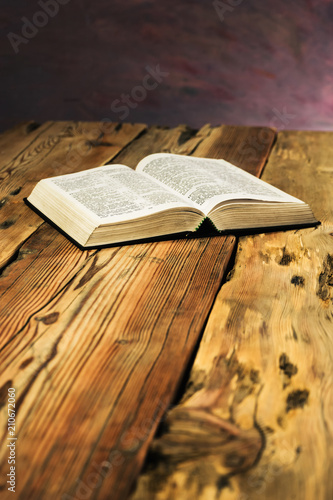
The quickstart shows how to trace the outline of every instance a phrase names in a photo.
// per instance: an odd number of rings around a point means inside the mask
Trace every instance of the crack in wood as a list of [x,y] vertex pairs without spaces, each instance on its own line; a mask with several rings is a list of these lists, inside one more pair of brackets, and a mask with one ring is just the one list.
[[[171,402],[171,406],[174,406],[185,401],[196,392],[200,390],[200,386],[205,383],[205,377],[197,372],[193,371],[193,365],[200,347],[201,340],[205,330],[210,314],[210,312],[213,308],[217,297],[222,287],[226,284],[228,275],[234,269],[238,248],[238,239],[234,237],[233,249],[224,272],[223,278],[217,291],[214,300],[208,313],[197,342],[196,346],[193,351],[191,358],[185,371],[182,379],[180,382],[177,393]],[[192,375],[196,374],[200,380],[200,381],[193,380]]]
[[119,250],[119,248],[116,248],[115,250],[107,260],[102,264],[100,266],[96,265],[96,263],[98,259],[98,255],[99,250],[96,250],[95,254],[94,255],[90,266],[87,271],[82,277],[79,282],[75,287],[74,290],[76,290],[82,287],[92,279],[94,275],[95,275],[104,268],[110,263],[114,256]]

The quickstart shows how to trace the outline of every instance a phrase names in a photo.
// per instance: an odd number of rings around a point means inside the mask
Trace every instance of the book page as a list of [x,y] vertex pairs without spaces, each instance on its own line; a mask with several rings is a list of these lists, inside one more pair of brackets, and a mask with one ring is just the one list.
[[287,194],[224,160],[207,159],[169,154],[155,154],[147,157],[139,163],[137,170],[152,177],[173,191],[181,195],[207,214],[216,204],[228,200],[245,199],[279,202],[303,202]]
[[177,207],[191,206],[188,202],[174,193],[163,188],[159,183],[138,173],[123,165],[108,165],[77,173],[47,179],[45,182],[49,182],[58,189],[65,193],[68,197],[82,205],[85,209],[103,219],[103,223],[120,221],[139,217]]

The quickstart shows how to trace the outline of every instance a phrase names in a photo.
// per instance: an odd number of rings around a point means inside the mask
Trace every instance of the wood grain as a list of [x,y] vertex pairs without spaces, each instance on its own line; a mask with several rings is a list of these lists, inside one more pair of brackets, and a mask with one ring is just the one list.
[[16,157],[20,153],[32,144],[32,143],[39,135],[47,130],[51,125],[50,121],[41,125],[33,121],[28,121],[19,124],[12,128],[0,134],[0,153],[1,163],[0,168],[1,168]]
[[262,178],[309,203],[323,224],[316,228],[240,237],[234,266],[218,295],[207,324],[190,375],[186,390],[180,403],[168,412],[164,428],[152,444],[148,461],[130,500],[200,499],[255,500],[261,499],[330,500],[333,495],[333,341],[333,239],[332,162],[333,146],[331,133],[285,132],[279,134]]
[[[0,340],[0,349],[18,333],[27,322],[34,312],[45,305],[57,294],[60,289],[65,287],[80,268],[82,262],[97,251],[81,251],[61,234],[46,223],[39,225],[37,230],[21,247],[15,259],[10,266],[6,266],[0,277],[0,295],[1,299],[0,314],[2,321],[2,328]],[[187,151],[193,150],[191,135],[196,135],[195,131],[190,132],[186,126],[181,126],[174,129],[164,129],[160,127],[151,127],[144,136],[132,143],[129,148],[124,148],[121,154],[116,157],[115,163],[122,162],[130,166],[134,165],[147,154],[169,148],[177,149],[180,143],[185,150],[187,142],[182,142],[184,137],[190,137]],[[199,133],[195,143],[202,141],[204,134]],[[90,124],[90,129],[96,128],[97,124]],[[38,294],[30,292],[38,288]],[[115,128],[114,123],[110,127]]]
[[[121,499],[125,498],[144,461],[148,446],[163,414],[175,395],[201,334],[234,247],[234,237],[205,238],[159,242],[109,248],[82,253],[45,224],[36,236],[28,240],[22,249],[23,258],[13,262],[3,276],[4,319],[8,329],[1,353],[0,393],[4,404],[8,383],[17,390],[17,424],[20,453],[18,464],[17,498],[51,499],[56,498],[108,498]],[[192,153],[200,145],[202,154],[214,145],[216,157],[227,157],[240,149],[236,129],[224,131],[234,141],[227,151],[215,128],[205,127],[196,134],[181,126],[170,131],[153,127],[123,150],[115,160],[133,166],[146,154],[166,149],[172,152]],[[5,499],[6,450],[2,447],[0,485]],[[6,427],[2,423],[0,436],[5,437]],[[6,409],[4,405],[0,414],[3,422]],[[249,167],[244,155],[242,167]]]
[[108,162],[141,133],[145,130],[146,126],[141,124],[132,125],[128,124],[121,125],[113,123],[59,122],[49,122],[33,132],[33,138],[22,136],[22,128],[18,127],[4,137],[1,142],[15,144],[17,139],[17,149],[14,154],[12,146],[4,147],[4,153],[0,168],[1,187],[0,192],[0,236],[1,240],[0,257],[0,269],[11,259],[25,240],[43,223],[42,219],[25,204],[23,200],[30,194],[37,181],[43,178],[88,169]]
[[[63,289],[68,285],[88,258],[96,253],[96,250],[81,251],[65,237],[45,222],[37,230],[21,247],[16,259],[12,264],[6,267],[0,278],[0,318],[1,324],[0,351],[15,337],[20,334],[33,315],[42,308]],[[26,338],[26,346],[32,339]]]
[[[11,381],[17,392],[17,417],[18,439],[21,443],[17,473],[20,478],[18,497],[35,492],[35,498],[44,498],[46,485],[48,498],[57,498],[63,493],[78,495],[77,480],[81,479],[88,487],[95,463],[99,465],[108,462],[114,469],[105,479],[105,491],[98,496],[105,499],[111,487],[114,498],[121,498],[128,485],[125,469],[133,475],[140,465],[149,435],[154,431],[163,412],[169,404],[170,392],[174,390],[207,315],[232,249],[232,240],[222,242],[214,238],[213,241],[189,240],[186,245],[188,252],[181,252],[185,243],[178,241],[137,245],[100,252],[87,263],[68,286],[43,308],[33,315],[20,334],[11,341],[1,354],[2,382]],[[201,301],[199,313],[191,307],[199,292]],[[31,448],[35,442],[35,456],[31,457]],[[91,487],[91,498],[97,493]],[[29,468],[22,466],[30,460]],[[115,467],[121,460],[122,468]]]
[[199,144],[194,153],[194,156],[209,157],[215,158],[219,148],[223,148],[224,154],[224,159],[242,168],[245,162],[246,166],[246,170],[253,175],[260,176],[268,157],[275,139],[276,135],[273,129],[265,127],[255,127],[227,126],[223,126],[212,129],[205,143]]

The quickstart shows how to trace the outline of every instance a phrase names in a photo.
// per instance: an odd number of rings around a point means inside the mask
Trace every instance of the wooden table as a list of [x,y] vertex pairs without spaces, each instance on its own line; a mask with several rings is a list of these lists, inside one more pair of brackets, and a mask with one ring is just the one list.
[[[23,124],[0,135],[1,333],[0,343],[1,499],[156,500],[224,499],[233,500],[271,499],[331,500],[333,496],[333,199],[333,133],[318,132],[279,132],[266,128],[204,126],[199,132],[182,125],[172,129],[133,124],[50,122],[39,125],[32,122]],[[322,223],[321,227],[254,235],[172,240],[81,251],[29,208],[23,201],[41,178],[87,169],[109,162],[123,163],[134,167],[143,156],[160,151],[226,159],[309,203]],[[15,418],[11,437],[7,427],[9,394],[16,397]],[[8,491],[10,467],[8,460],[11,450],[15,455],[15,493]]]

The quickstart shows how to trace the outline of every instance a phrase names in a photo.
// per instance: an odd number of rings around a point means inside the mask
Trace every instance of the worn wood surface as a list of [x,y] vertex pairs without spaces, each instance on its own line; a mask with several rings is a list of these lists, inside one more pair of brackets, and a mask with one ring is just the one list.
[[308,202],[323,225],[316,228],[280,232],[243,237],[239,241],[234,265],[218,295],[207,324],[181,402],[168,412],[163,428],[152,443],[146,465],[130,500],[186,500],[195,499],[251,500],[266,499],[329,500],[333,498],[333,201],[332,134],[315,132],[280,132],[263,175],[263,179]]
[[[101,165],[108,162],[143,131],[147,126],[140,124],[133,125],[129,124],[119,125],[112,123],[62,122],[49,122],[36,129],[30,124],[24,125],[6,133],[0,142],[0,177],[1,181],[0,194],[0,236],[1,240],[0,261],[0,269],[7,263],[19,249],[21,244],[42,224],[42,219],[25,204],[23,200],[29,195],[35,185],[40,179],[86,169]],[[13,150],[16,143],[17,149]]]
[[[138,475],[150,442],[165,411],[175,396],[199,339],[222,280],[235,244],[234,237],[187,239],[81,251],[34,213],[27,212],[28,231],[24,233],[23,217],[10,226],[19,228],[1,240],[4,264],[0,281],[0,307],[1,329],[0,352],[1,442],[6,439],[7,387],[16,387],[16,400],[18,449],[16,498],[61,499],[73,498],[124,499]],[[88,124],[91,136],[87,154],[72,158],[71,152],[86,144],[86,125],[70,123],[44,124],[32,142],[23,143],[23,148],[12,161],[8,155],[1,171],[5,171],[4,188],[21,180],[18,172],[22,171],[22,191],[58,168],[57,173],[89,168],[110,160],[134,166],[146,154],[162,151],[226,158],[259,175],[274,141],[274,132],[268,129],[225,127],[212,128],[207,126],[196,132],[183,125],[171,130],[155,127],[148,129],[141,125],[110,125],[104,135],[94,136],[99,124]],[[7,449],[2,445],[0,455],[1,469],[0,484],[2,498],[12,497],[6,490]],[[244,153],[244,147],[263,135],[269,138],[256,157]],[[4,204],[7,216],[14,213],[12,199]],[[23,214],[24,206],[21,198],[18,205]],[[20,129],[12,133],[26,134]]]

